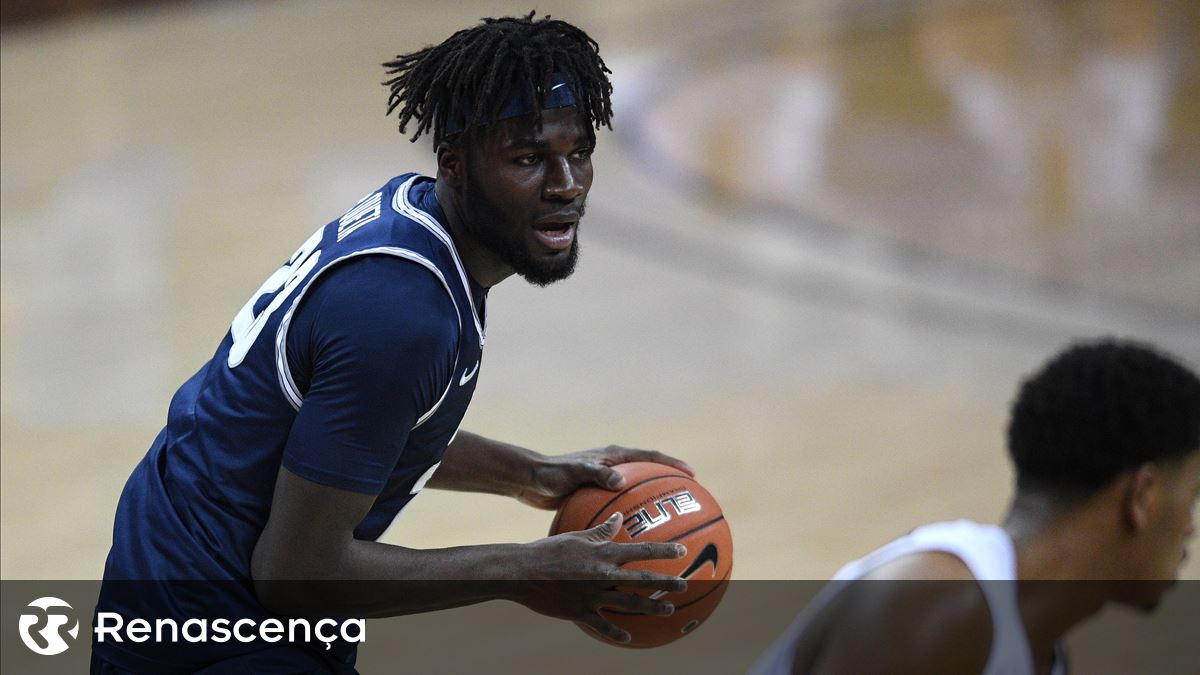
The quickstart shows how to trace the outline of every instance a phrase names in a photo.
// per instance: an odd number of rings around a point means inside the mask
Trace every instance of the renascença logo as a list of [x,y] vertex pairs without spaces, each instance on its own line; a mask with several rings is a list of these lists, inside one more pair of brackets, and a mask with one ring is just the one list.
[[41,611],[34,613],[24,613],[20,616],[18,625],[21,639],[29,649],[40,655],[56,655],[66,651],[71,644],[63,637],[64,628],[71,622],[71,627],[65,631],[73,641],[77,638],[79,630],[79,621],[62,609],[73,610],[71,605],[58,598],[47,596],[36,599],[27,606]]

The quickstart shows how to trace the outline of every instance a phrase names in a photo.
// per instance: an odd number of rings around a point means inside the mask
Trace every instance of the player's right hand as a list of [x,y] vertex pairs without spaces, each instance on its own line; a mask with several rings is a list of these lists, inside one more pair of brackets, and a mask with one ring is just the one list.
[[616,513],[602,524],[584,531],[563,533],[528,544],[529,551],[521,594],[515,600],[541,614],[570,620],[590,627],[609,639],[622,643],[630,640],[628,633],[607,620],[598,610],[605,608],[641,614],[670,615],[675,609],[670,601],[650,598],[631,591],[635,589],[673,593],[685,591],[688,583],[681,577],[623,567],[628,562],[658,559],[676,559],[686,555],[686,548],[680,544],[651,542],[637,543],[618,543],[613,541],[622,521],[622,514]]

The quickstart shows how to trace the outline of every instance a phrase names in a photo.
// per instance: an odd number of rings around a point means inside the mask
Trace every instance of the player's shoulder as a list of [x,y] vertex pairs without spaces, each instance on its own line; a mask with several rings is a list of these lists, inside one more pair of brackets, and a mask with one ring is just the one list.
[[902,555],[879,566],[863,577],[864,580],[877,581],[974,581],[975,577],[968,565],[963,559],[949,552],[934,550],[925,550]]
[[826,656],[838,659],[838,653],[859,672],[925,673],[930,672],[981,672],[986,665],[992,642],[992,620],[986,595],[966,564],[953,554],[925,551],[902,556],[880,567],[858,580],[848,583],[837,599],[834,644],[839,646]]
[[364,353],[387,354],[397,350],[441,357],[448,345],[454,345],[462,328],[456,305],[441,281],[422,266],[407,259],[381,254],[350,257],[330,268],[317,282],[297,313],[295,335],[313,340],[318,345],[354,345],[356,350]]
[[314,287],[314,294],[328,302],[343,306],[355,307],[379,318],[398,313],[411,317],[448,318],[456,316],[454,300],[442,279],[423,264],[408,257],[377,253],[348,257],[332,266]]
[[925,637],[958,634],[965,636],[980,628],[986,628],[983,634],[990,635],[991,618],[986,594],[966,562],[952,553],[940,551],[920,551],[899,557],[877,568],[860,579],[857,587],[858,597],[867,600],[859,609],[886,615],[892,619],[901,620],[905,617],[919,620],[908,624],[909,638],[915,640]]

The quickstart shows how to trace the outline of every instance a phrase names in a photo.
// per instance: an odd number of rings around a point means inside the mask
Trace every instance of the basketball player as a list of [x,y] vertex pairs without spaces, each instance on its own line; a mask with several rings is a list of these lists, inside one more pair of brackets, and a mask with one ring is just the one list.
[[[436,179],[409,173],[391,179],[316,232],[245,302],[214,355],[172,398],[166,426],[134,470],[121,496],[98,611],[142,618],[386,616],[447,608],[503,597],[545,614],[584,623],[618,642],[630,637],[596,612],[600,606],[644,614],[670,614],[671,602],[612,590],[616,584],[679,592],[687,584],[678,577],[625,569],[626,561],[682,557],[682,545],[613,543],[620,520],[530,543],[417,550],[376,542],[403,507],[425,487],[508,495],[537,508],[555,508],[564,496],[585,483],[620,489],[623,479],[609,466],[630,461],[656,461],[693,473],[685,463],[656,452],[612,447],[552,457],[458,430],[480,376],[488,289],[514,274],[541,286],[570,276],[578,255],[577,233],[593,175],[591,156],[600,125],[612,127],[609,73],[594,41],[575,25],[532,14],[522,18],[488,19],[443,41],[385,64],[391,77],[388,113],[398,110],[400,131],[415,123],[414,139],[430,133],[438,160]],[[345,640],[330,649],[231,639],[219,644],[135,642],[94,641],[94,672],[337,672],[353,670],[356,643]],[[418,580],[432,582],[420,592],[382,592],[396,585],[357,586],[314,583],[323,580]],[[460,581],[604,579],[606,583],[561,585],[554,594],[526,583],[495,587]],[[223,584],[125,583],[121,580],[225,580]],[[311,585],[277,584],[273,580],[312,580]]]
[[[1193,513],[1200,491],[1200,380],[1183,366],[1149,347],[1129,342],[1103,341],[1070,347],[1024,383],[1012,409],[1007,445],[1016,469],[1016,494],[1002,527],[961,520],[924,526],[843,567],[784,635],[750,671],[756,675],[811,674],[937,673],[1038,674],[1066,672],[1059,639],[1110,601],[1152,610],[1185,558],[1185,543],[1194,534]],[[1052,583],[1084,579],[1093,583]]]

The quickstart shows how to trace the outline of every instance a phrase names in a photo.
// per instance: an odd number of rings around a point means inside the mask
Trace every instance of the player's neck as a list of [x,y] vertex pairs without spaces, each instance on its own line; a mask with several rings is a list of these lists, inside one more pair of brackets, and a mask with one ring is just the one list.
[[1016,550],[1019,579],[1024,580],[1050,580],[1113,579],[1114,572],[1107,556],[1101,554],[1110,542],[1100,534],[1107,530],[1107,510],[1102,503],[1103,495],[1096,495],[1076,504],[1064,505],[1047,496],[1035,494],[1020,494],[1015,497],[1002,526],[1012,539]]
[[514,273],[511,267],[501,261],[474,236],[465,225],[464,211],[457,195],[451,187],[439,179],[435,184],[435,194],[446,218],[445,225],[454,241],[458,254],[471,277],[483,288],[490,288],[507,278]]
[[1031,651],[1036,657],[1047,658],[1053,651],[1055,646],[1069,631],[1101,610],[1108,599],[1101,583],[1078,581],[1019,581],[1017,589],[1019,610],[1029,642]]
[[1017,559],[1018,599],[1021,614],[1034,654],[1047,655],[1066,632],[1100,610],[1107,600],[1103,584],[1080,581],[1111,578],[1111,571],[1103,563],[1104,555],[1097,555],[1098,543],[1091,534],[1096,531],[1089,522],[1094,516],[1091,509],[1084,507],[1065,509],[1047,498],[1033,495],[1020,495],[1015,500],[1002,526],[1013,540]]

